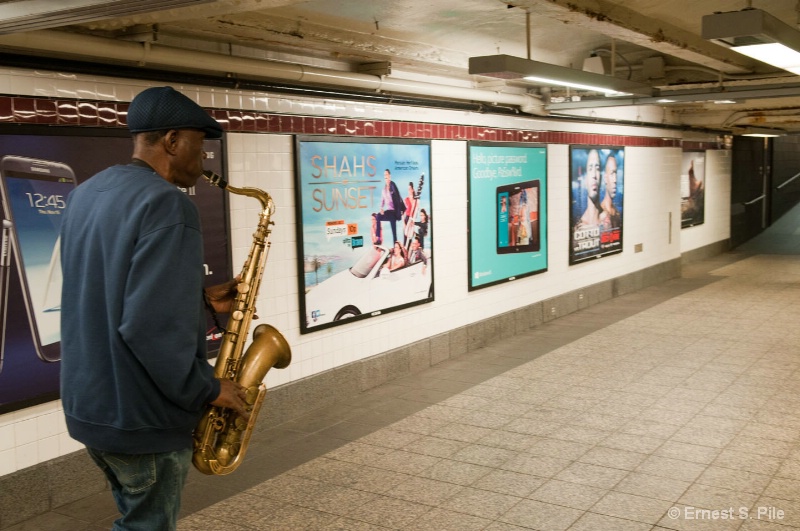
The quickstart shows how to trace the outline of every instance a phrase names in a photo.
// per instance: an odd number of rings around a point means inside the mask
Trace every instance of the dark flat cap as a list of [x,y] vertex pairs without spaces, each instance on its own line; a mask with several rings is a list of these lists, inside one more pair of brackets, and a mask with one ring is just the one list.
[[169,86],[149,88],[141,92],[134,98],[129,107],[127,118],[128,129],[133,133],[174,129],[194,129],[203,130],[207,138],[221,138],[223,131],[222,126],[201,107],[188,97]]

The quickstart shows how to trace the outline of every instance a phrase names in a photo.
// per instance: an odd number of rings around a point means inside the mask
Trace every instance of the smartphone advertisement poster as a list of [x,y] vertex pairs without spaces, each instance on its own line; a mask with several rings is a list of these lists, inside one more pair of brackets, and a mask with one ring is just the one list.
[[682,156],[681,187],[681,227],[685,228],[704,223],[705,169],[705,151],[683,151]]
[[546,271],[548,266],[547,241],[547,147],[542,145],[470,142],[468,146],[468,169],[469,291]]
[[570,153],[570,233],[569,264],[573,265],[588,260],[622,252],[624,179],[624,147],[583,146],[570,146]]
[[[129,163],[132,150],[132,141],[127,131],[69,128],[60,129],[30,127],[7,134],[0,128],[0,198],[2,202],[2,254],[0,262],[0,413],[55,399],[59,396],[61,296],[60,226],[69,193],[82,182],[109,166]],[[227,215],[222,191],[201,182],[192,189],[184,190],[195,202],[200,210],[206,254],[207,285],[223,282],[231,278],[228,245]],[[219,173],[221,169],[222,147],[221,140],[206,141],[207,168]],[[209,319],[208,352],[217,350],[222,335],[213,330],[213,323]]]
[[296,198],[298,226],[298,270],[302,334],[432,301],[433,297],[433,245],[430,158],[430,142],[307,136],[296,139]]

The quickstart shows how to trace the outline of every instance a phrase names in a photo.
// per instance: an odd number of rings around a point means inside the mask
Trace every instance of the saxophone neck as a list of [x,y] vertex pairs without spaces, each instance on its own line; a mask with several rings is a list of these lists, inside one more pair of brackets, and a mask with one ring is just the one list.
[[246,187],[241,188],[232,186],[221,176],[209,170],[205,170],[202,175],[210,184],[226,190],[231,193],[238,195],[242,195],[255,198],[260,201],[263,211],[268,215],[274,214],[275,207],[271,196],[266,192],[258,188]]

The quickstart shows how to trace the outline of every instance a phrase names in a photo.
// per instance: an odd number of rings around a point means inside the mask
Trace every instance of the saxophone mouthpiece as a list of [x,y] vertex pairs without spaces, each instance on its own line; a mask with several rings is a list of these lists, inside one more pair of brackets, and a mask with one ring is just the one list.
[[218,187],[222,189],[226,188],[228,184],[221,176],[209,170],[205,170],[202,175],[205,179],[209,181],[210,184]]

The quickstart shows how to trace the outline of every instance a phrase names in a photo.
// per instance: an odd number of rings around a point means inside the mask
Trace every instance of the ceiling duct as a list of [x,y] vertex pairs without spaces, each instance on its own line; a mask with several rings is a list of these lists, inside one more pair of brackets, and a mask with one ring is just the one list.
[[100,20],[210,3],[215,0],[118,0],[114,1],[92,0],[63,0],[56,2],[45,0],[22,0],[0,3],[0,34],[6,34],[78,24]]

